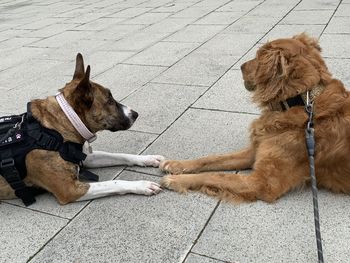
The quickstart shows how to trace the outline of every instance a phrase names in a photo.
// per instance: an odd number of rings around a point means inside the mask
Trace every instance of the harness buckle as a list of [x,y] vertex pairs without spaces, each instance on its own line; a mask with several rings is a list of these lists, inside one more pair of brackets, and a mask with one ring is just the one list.
[[15,165],[14,159],[12,158],[9,158],[1,160],[0,167],[1,168],[6,168],[11,167]]

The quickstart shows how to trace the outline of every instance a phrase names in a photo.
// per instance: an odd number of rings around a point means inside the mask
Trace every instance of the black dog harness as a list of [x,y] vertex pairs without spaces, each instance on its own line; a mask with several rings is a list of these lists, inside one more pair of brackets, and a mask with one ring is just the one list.
[[[25,159],[26,155],[31,151],[35,149],[41,149],[51,151],[57,151],[64,160],[76,164],[81,165],[86,156],[83,152],[83,144],[73,143],[75,142],[65,141],[60,133],[54,130],[43,127],[32,115],[30,108],[30,103],[27,104],[27,112],[20,115],[5,116],[0,118],[0,173],[14,190],[17,197],[22,199],[23,203],[27,206],[35,202],[35,196],[45,191],[34,187],[27,187],[23,181],[27,174]],[[88,179],[98,182],[98,176],[85,170],[82,175]]]

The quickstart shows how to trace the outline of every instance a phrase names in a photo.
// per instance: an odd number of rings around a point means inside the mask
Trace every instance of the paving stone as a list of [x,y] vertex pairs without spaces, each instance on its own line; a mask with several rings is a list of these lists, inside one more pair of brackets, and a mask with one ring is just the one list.
[[[147,1],[139,0],[134,0],[134,1],[133,5],[137,5],[138,7],[142,7],[155,8],[163,5],[169,2],[170,1],[164,0],[151,0]],[[128,3],[133,1],[127,1]]]
[[136,7],[134,8],[127,8],[120,11],[118,11],[112,14],[108,15],[108,17],[125,18],[132,18],[138,16],[147,12],[152,8],[140,8]]
[[124,61],[128,58],[135,54],[134,52],[129,52],[123,51],[117,52],[119,51],[96,51],[87,56],[84,57],[84,61],[87,65],[91,65],[92,75],[93,76],[97,75],[103,72]]
[[309,10],[305,11],[299,10],[301,11],[295,10],[297,11],[293,11],[286,16],[282,21],[281,24],[327,24],[333,14],[334,10]]
[[349,88],[350,90],[350,77],[349,73],[350,65],[350,59],[340,59],[330,58],[326,58],[325,60],[328,68],[333,75],[333,77],[334,77],[342,81],[348,90]]
[[60,19],[56,18],[48,18],[44,19],[38,19],[34,22],[26,24],[16,27],[16,29],[30,29],[34,30],[36,29],[40,29],[53,24],[60,22]]
[[328,0],[304,0],[294,9],[299,10],[311,10],[316,9],[314,10],[327,9],[331,9],[335,10],[339,2],[340,1]]
[[5,51],[7,52],[15,49],[20,48],[26,45],[30,45],[30,44],[35,42],[41,39],[42,38],[20,37],[13,37],[6,40],[0,42],[0,48],[3,52]]
[[155,82],[191,85],[199,85],[210,86],[234,64],[242,54],[250,49],[257,41],[260,38],[259,35],[245,34],[219,34],[209,41],[194,51],[155,79]]
[[151,65],[170,66],[176,62],[181,59],[189,53],[199,45],[198,43],[191,43],[169,42],[158,42],[158,43],[143,51],[137,54],[131,58],[125,61],[125,63],[145,65]]
[[169,17],[162,20],[144,29],[144,32],[166,32],[173,33],[183,28],[188,25],[196,19],[190,18],[173,18]]
[[143,14],[134,18],[123,21],[121,24],[135,24],[148,25],[153,24],[162,20],[169,16],[171,14],[165,13],[147,13]]
[[242,74],[240,70],[230,70],[217,82],[211,87],[209,91],[204,94],[193,106],[194,107],[209,109],[214,109],[218,110],[239,112],[248,113],[258,114],[260,112],[256,105],[252,102],[251,98],[251,94],[245,88],[243,82]]
[[216,11],[223,12],[233,12],[242,11],[246,12],[250,10],[260,4],[262,1],[258,0],[260,1],[231,1],[229,2],[225,5],[216,10]]
[[350,58],[350,52],[349,48],[348,43],[350,43],[350,35],[348,34],[323,34],[320,39],[320,44],[323,49],[323,56],[327,57],[342,58]]
[[92,79],[101,84],[105,87],[111,89],[113,95],[117,100],[121,100],[135,91],[148,82],[153,79],[166,69],[166,67],[154,66],[131,65],[120,64],[110,69],[103,73]]
[[184,263],[222,263],[223,261],[210,258],[200,255],[192,253],[190,253],[186,260],[185,259]]
[[64,45],[68,43],[77,41],[79,40],[88,38],[88,34],[92,34],[90,32],[82,31],[66,31],[59,34],[32,43],[27,45],[27,46],[34,47],[47,47],[56,48]]
[[160,41],[170,34],[166,32],[146,32],[140,31],[136,33],[115,42],[111,48],[113,50],[137,51],[140,51],[150,46],[155,43]]
[[211,12],[211,8],[205,7],[189,7],[171,16],[172,17],[182,18],[186,18],[191,17],[189,18],[194,18],[198,19],[206,15]]
[[193,5],[193,3],[181,2],[171,2],[169,3],[168,3],[152,10],[151,12],[160,12],[171,13],[175,13],[185,9],[186,8],[192,5]]
[[64,32],[64,31],[73,29],[76,30],[77,24],[61,23],[56,23],[58,24],[53,24],[37,30],[32,30],[22,35],[25,37],[29,37],[44,38],[48,37]]
[[[91,144],[94,150],[98,150],[112,152],[135,154],[139,154],[143,150],[156,138],[156,135],[131,131],[121,131],[113,133],[108,131],[98,132],[98,140]],[[58,203],[52,194],[47,193],[36,197],[37,202],[31,205],[30,209],[54,215],[65,218],[71,219],[79,213],[88,203],[88,201],[84,202],[79,202],[68,204],[63,206]],[[101,181],[112,180],[121,173],[125,166],[116,166],[118,167],[113,167],[93,169],[88,169],[99,175]],[[8,200],[5,202],[24,207],[22,201],[16,199],[12,200]]]
[[[1,53],[0,56],[1,61],[0,66],[0,72],[4,70],[12,67],[21,63],[22,62],[27,60],[43,52],[46,49],[38,48],[21,47],[16,49],[15,49]],[[4,83],[0,84],[4,86]]]
[[[114,42],[110,40],[89,40],[83,39],[76,41],[67,43],[57,48],[44,48],[42,53],[36,56],[35,55],[35,59],[55,60],[67,62],[68,61],[72,61],[74,66],[77,53],[81,53],[84,58],[94,52],[99,51],[106,51],[108,46],[111,46]],[[92,60],[92,65],[97,65],[93,62]]]
[[225,33],[257,33],[265,33],[265,32],[270,30],[278,21],[278,19],[274,17],[258,17],[252,16],[254,17],[245,16],[240,19],[231,25],[222,32]]
[[[192,251],[196,253],[203,254],[226,261],[232,262],[317,262],[317,254],[314,230],[314,225],[311,190],[309,188],[288,194],[273,204],[268,204],[260,201],[236,206],[232,204],[221,204],[218,208],[201,236]],[[321,190],[319,196],[319,201],[322,237],[324,241],[324,251],[325,259],[329,262],[345,262],[350,255],[346,245],[338,241],[346,237],[350,238],[350,230],[343,218],[349,209],[347,205],[348,196],[332,194]],[[213,244],[208,247],[208,243]]]
[[96,20],[102,17],[110,15],[109,12],[104,13],[91,11],[92,12],[87,12],[80,15],[76,16],[72,18],[69,18],[64,21],[67,23],[75,23],[82,24],[91,22]]
[[240,70],[241,65],[246,62],[250,60],[255,58],[256,57],[256,53],[259,48],[260,47],[265,43],[258,43],[252,47],[249,51],[236,62],[231,69],[234,70]]
[[115,41],[123,38],[135,32],[136,32],[145,27],[145,25],[121,25],[117,24],[109,27],[104,30],[103,31],[94,33],[84,37],[85,39],[102,40],[111,40]]
[[[205,0],[197,2],[192,6],[195,7],[202,7],[209,8],[213,10],[217,10],[219,8],[223,6],[229,2],[231,2],[231,0],[218,0],[214,1],[208,0]],[[238,5],[238,2],[237,3]]]
[[107,17],[109,18],[101,18],[97,20],[92,21],[76,27],[74,30],[91,31],[99,31],[104,29],[110,26],[118,23],[125,20],[125,18],[111,18]]
[[18,37],[25,36],[25,34],[26,34],[33,31],[34,30],[21,30],[13,29],[9,29],[7,30],[1,31],[0,37],[0,41],[1,41],[14,37]]
[[[40,77],[40,75],[52,67],[58,66],[63,62],[53,61],[38,61],[34,62],[30,60],[15,67],[10,68],[1,72],[0,71],[1,83],[2,87],[8,87],[12,89],[18,87],[23,87],[27,83],[32,81]],[[35,63],[35,67],[31,66]]]
[[63,227],[68,223],[68,220],[33,211],[2,203],[0,206],[0,212],[1,220],[0,229],[1,233],[0,242],[0,247],[1,251],[0,258],[0,262],[26,262],[54,235]]
[[279,25],[281,24],[277,25],[269,32],[267,34],[260,42],[262,43],[266,43],[267,41],[271,41],[280,38],[289,38],[293,36],[301,33],[304,32],[313,37],[314,37],[318,38],[322,32],[323,28],[324,29],[325,25]]
[[345,16],[347,17],[333,17],[329,24],[327,26],[324,33],[327,34],[333,34],[331,33],[340,34],[350,34],[350,16]]
[[205,42],[219,32],[223,30],[225,26],[223,25],[190,25],[177,32],[164,40],[164,41],[179,42]]
[[337,17],[345,16],[346,17],[350,16],[350,2],[346,4],[344,4],[342,3],[338,8],[334,16]]
[[[32,262],[69,262],[82,261],[86,262],[92,259],[96,262],[143,262],[146,258],[148,262],[181,262],[192,245],[193,240],[198,236],[215,206],[216,201],[207,197],[192,194],[187,196],[167,191],[156,196],[151,197],[131,195],[109,197],[94,201],[87,207],[62,231],[36,255]],[[124,172],[118,179],[131,180],[158,180],[154,177],[130,172]]]
[[[258,17],[272,17],[281,19],[290,11],[293,6],[271,4],[271,2],[270,1],[266,1],[261,4],[262,5],[257,6],[251,11],[247,14],[251,17],[253,16]],[[289,1],[287,2],[286,0],[286,3],[290,3]]]
[[155,82],[174,84],[209,86],[213,84],[234,62],[238,60],[239,56],[231,56],[221,59],[221,56],[211,53],[209,49],[199,48],[201,49],[196,50],[167,70],[159,76],[155,78]]
[[213,12],[196,21],[194,24],[210,24],[227,25],[232,23],[239,18],[244,15],[244,12]]
[[178,117],[207,89],[206,87],[186,86],[151,83],[144,86],[124,100],[123,103],[135,109],[140,115],[140,117],[132,128],[134,130],[156,133],[160,134],[162,132]]
[[[91,12],[91,9],[87,10],[86,8],[74,8],[74,9],[63,12],[53,14],[52,17],[57,18],[73,18],[78,17],[84,14]],[[81,23],[83,23],[82,21]]]
[[[158,154],[160,153],[168,159],[192,159],[211,154],[218,154],[235,151],[243,148],[247,146],[249,141],[249,137],[248,128],[251,122],[257,117],[253,115],[224,112],[196,109],[189,109],[168,129],[153,143],[147,149],[143,154]],[[156,175],[164,175],[159,169],[151,168],[144,168],[142,171]],[[141,171],[139,167],[133,167],[132,170]]]

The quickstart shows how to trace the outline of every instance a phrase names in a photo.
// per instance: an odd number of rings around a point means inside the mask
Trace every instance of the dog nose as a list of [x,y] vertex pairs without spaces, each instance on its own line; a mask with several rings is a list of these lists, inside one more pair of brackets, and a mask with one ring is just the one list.
[[138,117],[138,113],[136,111],[132,110],[131,111],[131,116],[133,120],[136,120]]
[[240,68],[241,68],[241,71],[243,71],[246,64],[247,63],[243,63]]

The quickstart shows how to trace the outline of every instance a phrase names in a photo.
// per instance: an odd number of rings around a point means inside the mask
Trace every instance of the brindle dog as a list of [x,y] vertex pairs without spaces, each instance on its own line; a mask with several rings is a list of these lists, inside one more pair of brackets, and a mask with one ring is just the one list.
[[[26,157],[27,175],[24,180],[27,185],[40,187],[52,193],[61,205],[76,201],[87,200],[114,194],[123,194],[130,193],[150,195],[159,193],[161,189],[157,183],[146,181],[128,181],[116,180],[93,183],[82,182],[78,180],[79,166],[63,160],[57,151],[35,150],[31,151]],[[66,99],[89,130],[94,133],[103,130],[117,131],[129,129],[139,114],[118,102],[112,97],[110,90],[90,80],[90,65],[84,72],[84,64],[82,55],[78,54],[76,60],[76,67],[72,81],[68,83],[60,90]],[[51,96],[45,99],[39,99],[31,101],[31,110],[33,115],[44,127],[58,131],[63,136],[64,140],[84,144],[84,140],[74,127],[61,109],[55,97]],[[164,159],[162,156],[154,155],[139,156],[135,155],[110,153],[99,151],[92,151],[83,163],[87,167],[100,167],[118,165],[133,165],[158,167],[160,161]],[[1,175],[0,177],[0,199],[9,199],[16,198],[14,192]]]

